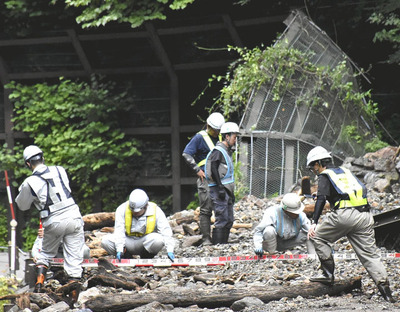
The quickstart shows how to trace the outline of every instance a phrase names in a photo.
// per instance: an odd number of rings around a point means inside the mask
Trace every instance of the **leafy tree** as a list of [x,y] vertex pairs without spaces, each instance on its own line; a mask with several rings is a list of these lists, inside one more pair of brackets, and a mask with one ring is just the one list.
[[[127,113],[133,105],[126,93],[120,92],[115,96],[111,91],[114,87],[112,83],[102,83],[93,78],[90,83],[60,79],[59,84],[50,85],[46,83],[41,83],[30,86],[19,84],[13,82],[6,86],[12,90],[10,97],[14,104],[14,130],[26,133],[44,152],[46,163],[64,166],[68,171],[74,190],[76,199],[84,213],[101,210],[98,203],[106,210],[114,210],[113,200],[118,199],[117,183],[120,179],[132,171],[133,157],[140,154],[138,141],[126,138],[119,125],[119,115]],[[3,168],[13,170],[17,181],[22,179],[31,173],[24,166],[22,156],[23,145],[17,142],[16,146],[12,151],[5,146],[0,150],[0,164]]]
[[[159,19],[164,20],[166,17],[164,11],[168,8],[174,10],[184,9],[188,5],[195,1],[193,0],[174,0],[170,1],[166,0],[156,0],[152,1],[144,0],[138,0],[134,1],[126,0],[122,1],[114,0],[105,0],[101,1],[91,0],[65,0],[66,5],[83,9],[79,16],[76,19],[77,23],[82,24],[82,28],[103,26],[110,22],[129,23],[133,29],[143,24],[144,21]],[[58,0],[54,0],[50,1],[55,4]]]
[[374,37],[374,42],[378,41],[383,42],[388,42],[392,44],[395,52],[389,56],[388,61],[390,63],[396,63],[400,65],[400,1],[396,0],[387,0],[383,1],[380,1],[380,4],[376,8],[374,13],[370,16],[369,20],[370,22],[384,27],[382,30],[377,32]]

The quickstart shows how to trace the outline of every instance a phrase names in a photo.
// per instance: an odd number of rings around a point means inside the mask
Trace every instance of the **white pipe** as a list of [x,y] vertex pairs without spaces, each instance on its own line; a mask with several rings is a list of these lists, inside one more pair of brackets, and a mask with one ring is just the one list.
[[11,247],[10,266],[10,272],[12,276],[15,276],[16,274],[16,228],[18,223],[17,222],[14,218],[10,221],[11,231]]

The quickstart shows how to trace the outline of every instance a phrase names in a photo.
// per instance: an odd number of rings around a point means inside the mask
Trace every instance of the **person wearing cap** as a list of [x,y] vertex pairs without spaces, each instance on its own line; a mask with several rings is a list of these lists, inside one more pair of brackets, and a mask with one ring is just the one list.
[[233,210],[233,206],[235,201],[234,190],[235,186],[234,167],[232,157],[233,149],[236,143],[237,137],[239,133],[239,128],[237,124],[233,122],[227,122],[222,125],[220,132],[222,136],[222,141],[217,143],[215,147],[210,151],[206,158],[205,169],[205,175],[210,191],[210,197],[212,201],[215,217],[215,221],[212,236],[212,244],[224,244],[228,243],[230,231],[234,221]]
[[[63,242],[64,268],[71,281],[76,281],[80,279],[82,274],[82,269],[81,264],[83,260],[83,254],[82,250],[85,242],[84,235],[84,224],[79,207],[75,202],[72,196],[68,177],[64,168],[60,166],[46,166],[44,163],[43,151],[35,145],[30,145],[24,149],[23,156],[25,164],[32,170],[32,175],[25,179],[19,188],[19,193],[16,198],[15,201],[19,209],[23,211],[29,210],[32,204],[39,210],[39,214],[43,227],[43,236],[42,247],[36,257],[37,280],[34,292],[44,292],[44,283],[47,270],[50,264],[50,259],[56,257],[61,242]],[[77,293],[73,291],[71,295],[72,300],[77,300]]]
[[217,142],[221,141],[220,130],[225,121],[223,115],[217,112],[213,112],[207,119],[207,128],[198,132],[189,142],[186,146],[182,154],[185,161],[197,176],[197,187],[200,209],[200,229],[202,236],[202,245],[211,245],[211,238],[210,233],[212,209],[212,203],[210,198],[208,185],[205,179],[204,167],[207,154],[212,150]]
[[264,213],[261,221],[254,230],[253,240],[255,254],[261,257],[264,253],[264,250],[270,254],[274,254],[278,251],[285,251],[299,245],[306,244],[308,253],[313,255],[315,251],[312,244],[307,238],[307,234],[310,227],[311,223],[304,212],[304,206],[299,196],[294,193],[288,193],[283,196],[281,203],[268,208]]
[[175,243],[172,234],[172,230],[164,213],[160,207],[153,202],[150,202],[148,196],[144,190],[140,189],[134,189],[129,196],[129,200],[121,204],[116,210],[115,217],[114,233],[106,236],[102,239],[101,247],[105,249],[109,255],[114,255],[119,261],[123,258],[132,258],[133,255],[138,255],[142,258],[150,259],[155,257],[165,245],[167,251],[167,255],[170,260],[174,262],[174,251]]
[[[377,286],[385,300],[395,302],[390,289],[387,272],[377,251],[373,227],[374,221],[367,198],[367,190],[364,184],[347,168],[334,166],[331,154],[320,145],[310,150],[307,156],[307,167],[318,176],[318,186],[317,195],[312,222],[308,235],[314,245],[321,264],[322,274],[311,277],[310,281],[323,283],[329,285],[334,284],[334,273],[335,265],[330,245],[342,237],[346,236],[359,259]],[[330,212],[325,215],[323,220],[319,223],[320,216],[327,200],[330,205]]]

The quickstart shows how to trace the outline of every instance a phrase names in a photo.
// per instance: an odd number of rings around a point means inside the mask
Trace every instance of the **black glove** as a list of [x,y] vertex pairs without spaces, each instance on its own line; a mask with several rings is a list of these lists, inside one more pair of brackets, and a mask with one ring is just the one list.
[[226,194],[226,193],[225,189],[223,185],[222,185],[217,188],[219,188],[218,195],[219,199],[221,200],[225,200]]

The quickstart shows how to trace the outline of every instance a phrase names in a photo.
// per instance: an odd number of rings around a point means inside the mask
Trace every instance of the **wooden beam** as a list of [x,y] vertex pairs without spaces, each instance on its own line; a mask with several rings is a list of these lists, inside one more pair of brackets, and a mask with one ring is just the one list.
[[231,17],[227,14],[223,14],[222,17],[225,25],[235,45],[236,46],[243,47],[243,45],[242,40],[241,40],[236,28],[233,23]]
[[181,193],[180,178],[181,172],[180,167],[181,155],[180,151],[179,108],[179,87],[178,78],[170,60],[160,39],[156,29],[152,23],[145,23],[145,27],[156,53],[167,72],[170,79],[170,95],[171,103],[170,108],[171,130],[171,154],[172,178],[173,212],[177,212],[181,210]]
[[84,51],[80,42],[77,37],[76,32],[71,29],[66,31],[71,40],[71,42],[73,46],[86,73],[89,75],[92,73],[92,69],[89,61]]

